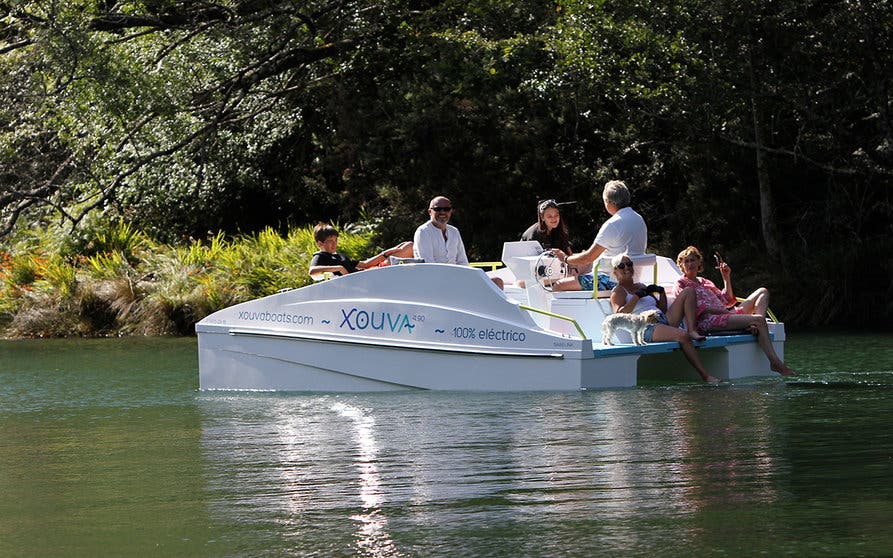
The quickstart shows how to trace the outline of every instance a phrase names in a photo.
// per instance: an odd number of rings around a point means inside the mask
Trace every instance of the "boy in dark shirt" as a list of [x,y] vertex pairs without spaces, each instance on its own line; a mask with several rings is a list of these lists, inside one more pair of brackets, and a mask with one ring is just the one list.
[[412,242],[404,242],[362,261],[353,260],[337,252],[338,231],[333,227],[324,223],[320,223],[314,227],[314,238],[320,250],[313,254],[310,264],[309,271],[310,276],[320,275],[329,272],[339,276],[370,268],[388,264],[390,256],[403,257],[412,257]]

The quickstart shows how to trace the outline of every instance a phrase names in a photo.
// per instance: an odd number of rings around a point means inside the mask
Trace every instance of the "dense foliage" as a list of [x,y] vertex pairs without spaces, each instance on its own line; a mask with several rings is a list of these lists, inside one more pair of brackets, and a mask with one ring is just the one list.
[[[317,250],[311,226],[293,229],[283,236],[270,228],[227,240],[221,233],[207,239],[183,241],[174,246],[158,242],[124,223],[88,219],[76,235],[68,235],[58,226],[30,230],[19,237],[8,253],[0,251],[0,335],[19,337],[43,337],[133,335],[186,335],[194,333],[194,324],[212,312],[237,303],[272,294],[282,289],[302,287],[311,281],[307,271],[312,254]],[[339,236],[339,251],[358,259],[376,251],[372,236],[368,232],[344,229]]]
[[774,302],[789,323],[859,322],[867,305],[893,318],[893,86],[893,8],[889,2],[823,2],[796,0],[557,1],[433,0],[228,0],[212,1],[0,0],[0,232],[10,240],[33,223],[58,223],[74,231],[94,214],[123,221],[159,240],[288,229],[321,220],[376,222],[384,244],[406,239],[421,220],[427,199],[443,192],[458,209],[454,217],[474,258],[495,259],[502,241],[514,239],[533,221],[535,200],[551,197],[579,202],[565,212],[578,248],[588,245],[603,218],[599,187],[608,179],[625,178],[649,226],[651,249],[671,256],[688,244],[722,252],[735,269],[739,291],[765,283],[777,293]]

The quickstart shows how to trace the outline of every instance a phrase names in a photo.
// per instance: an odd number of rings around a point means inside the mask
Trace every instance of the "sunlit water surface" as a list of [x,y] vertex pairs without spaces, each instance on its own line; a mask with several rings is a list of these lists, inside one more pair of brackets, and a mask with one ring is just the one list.
[[0,341],[0,556],[680,556],[779,556],[881,556],[893,554],[893,342],[890,335],[793,334],[787,346],[788,364],[806,372],[793,379],[755,379],[718,386],[681,383],[600,392],[491,394],[433,393],[350,395],[198,392],[195,339]]

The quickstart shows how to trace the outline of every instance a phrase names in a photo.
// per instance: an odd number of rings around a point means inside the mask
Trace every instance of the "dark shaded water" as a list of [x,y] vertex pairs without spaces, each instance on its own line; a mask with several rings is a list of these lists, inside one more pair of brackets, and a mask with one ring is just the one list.
[[198,392],[195,339],[0,341],[0,556],[573,556],[781,555],[878,556],[893,555],[893,454],[893,341],[890,336],[793,334],[787,346],[788,363],[807,372],[793,379],[757,379],[719,386],[677,384],[616,391],[550,394],[433,393],[346,395]]

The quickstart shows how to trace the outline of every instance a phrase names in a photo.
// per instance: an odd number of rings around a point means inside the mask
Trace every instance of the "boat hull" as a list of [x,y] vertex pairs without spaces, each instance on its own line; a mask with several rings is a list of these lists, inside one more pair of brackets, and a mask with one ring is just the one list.
[[199,338],[200,386],[202,390],[262,390],[356,392],[425,390],[486,391],[574,391],[582,389],[633,387],[636,383],[635,357],[628,355],[619,356],[614,359],[568,358],[560,354],[507,354],[381,346],[317,339],[305,339],[286,336],[204,332]]

